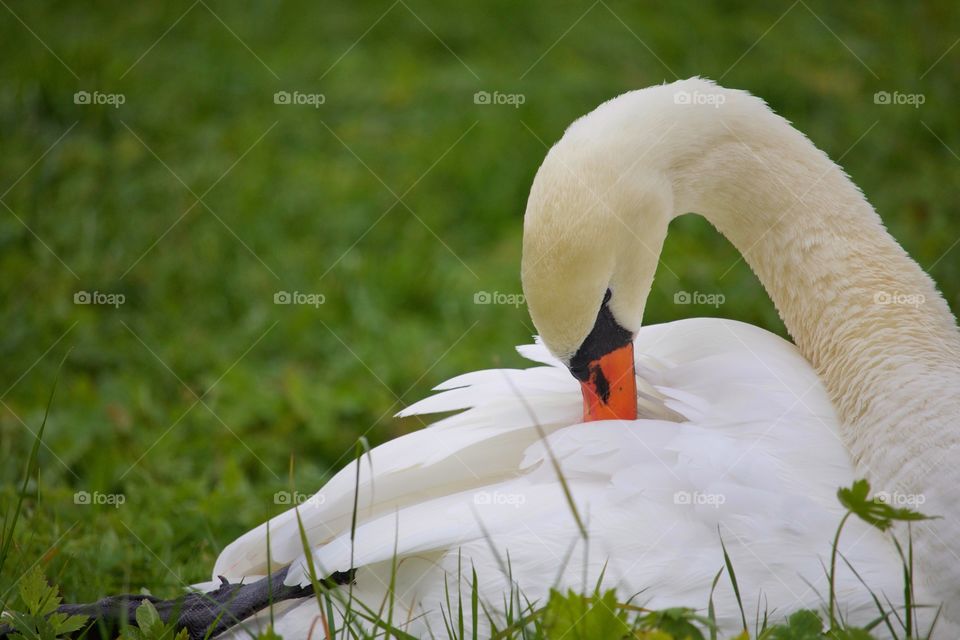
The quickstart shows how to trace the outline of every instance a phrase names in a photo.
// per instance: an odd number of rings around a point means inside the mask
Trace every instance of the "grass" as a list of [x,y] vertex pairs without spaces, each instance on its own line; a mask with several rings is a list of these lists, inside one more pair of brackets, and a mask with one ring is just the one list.
[[[698,73],[760,94],[844,166],[873,202],[898,240],[937,280],[955,312],[960,306],[957,101],[956,3],[690,3],[643,7],[626,2],[521,4],[500,0],[450,9],[440,2],[395,3],[197,3],[156,4],[9,2],[0,12],[0,177],[0,259],[3,332],[0,345],[0,469],[0,506],[9,553],[0,575],[0,601],[11,597],[26,569],[38,561],[69,602],[146,588],[165,598],[208,576],[214,559],[227,542],[282,509],[273,494],[293,484],[311,491],[352,456],[358,435],[376,444],[421,426],[418,420],[396,421],[389,416],[442,380],[467,370],[520,363],[512,348],[534,332],[523,306],[473,304],[477,291],[519,293],[519,246],[526,191],[546,148],[574,118],[622,91]],[[697,217],[676,221],[648,304],[647,323],[705,314],[732,317],[784,334],[774,309],[733,248]],[[21,486],[59,363],[69,349],[38,453],[39,472]],[[719,307],[674,305],[677,291],[723,292],[727,302]],[[519,108],[473,104],[479,90],[524,94]],[[274,305],[278,290],[324,294],[320,307]],[[924,94],[921,108],[874,104],[875,91]],[[277,90],[325,94],[321,107],[274,104]],[[74,104],[79,90],[124,95],[121,107]],[[80,291],[124,294],[120,307],[73,304]],[[10,537],[9,513],[22,498],[21,522]],[[107,504],[76,504],[77,491],[85,493]]]
[[[470,594],[470,635],[466,633],[463,593],[463,561],[458,559],[456,606],[452,603],[447,579],[445,607],[440,605],[444,629],[430,631],[429,638],[443,637],[456,640],[477,639],[481,609],[492,639],[562,639],[627,638],[651,640],[717,640],[719,631],[713,601],[714,589],[725,572],[732,585],[740,611],[742,626],[736,640],[872,640],[871,630],[885,628],[892,639],[931,639],[940,610],[927,630],[921,631],[913,615],[916,608],[927,606],[914,602],[912,531],[908,529],[907,553],[895,535],[890,534],[902,561],[904,588],[902,604],[894,604],[884,593],[885,605],[874,591],[870,591],[877,608],[877,619],[859,628],[845,622],[835,590],[836,568],[840,537],[849,518],[856,517],[886,533],[895,523],[920,521],[929,517],[907,508],[895,508],[882,499],[870,497],[870,487],[866,480],[857,480],[850,488],[840,488],[836,495],[846,510],[835,531],[828,577],[829,593],[825,612],[798,609],[783,622],[768,624],[768,610],[750,633],[733,564],[721,537],[724,566],[714,578],[705,617],[692,608],[651,610],[620,599],[624,594],[602,589],[605,571],[601,572],[592,593],[551,589],[546,603],[531,601],[513,578],[508,555],[507,568],[511,587],[500,610],[491,611],[489,603],[480,599],[476,569],[471,567]],[[306,637],[413,640],[414,636],[394,624],[394,591],[398,565],[395,553],[387,592],[379,606],[355,598],[351,581],[348,588],[332,586],[317,574],[307,534],[296,511],[301,542],[319,612]],[[18,580],[19,602],[11,605],[12,599],[5,602],[3,623],[9,626],[11,640],[53,640],[60,637],[116,637],[101,628],[105,621],[56,611],[61,600],[58,587],[48,585],[37,562]],[[170,620],[163,621],[151,601],[145,598],[135,612],[136,625],[120,621],[119,640],[189,640],[187,629],[177,629],[177,604]],[[279,640],[273,629],[273,602],[269,603],[268,627],[258,632],[241,622],[249,637],[256,640]],[[27,462],[26,480],[35,473],[39,447],[33,448]],[[20,503],[5,524],[15,529],[20,517]],[[8,546],[0,549],[0,569],[10,555]],[[356,530],[357,502],[351,527],[351,546]],[[208,625],[205,640],[222,615]],[[6,639],[8,630],[0,625],[0,633]],[[356,454],[364,452],[359,443]],[[559,480],[566,482],[558,468]]]

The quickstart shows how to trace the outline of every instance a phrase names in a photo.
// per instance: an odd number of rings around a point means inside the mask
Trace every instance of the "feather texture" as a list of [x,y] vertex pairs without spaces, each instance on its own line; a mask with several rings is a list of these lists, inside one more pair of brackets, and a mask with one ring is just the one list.
[[[538,344],[519,348],[523,355],[548,366],[474,372],[439,385],[440,392],[404,410],[401,415],[461,409],[460,413],[374,449],[370,457],[348,465],[316,494],[323,497],[298,506],[320,574],[357,568],[354,596],[377,611],[386,596],[395,549],[398,558],[397,617],[411,634],[442,633],[445,590],[469,592],[470,567],[476,568],[484,608],[496,617],[512,581],[531,602],[543,602],[550,586],[591,590],[600,576],[623,597],[651,607],[688,606],[706,608],[711,581],[723,564],[721,537],[729,550],[751,619],[758,603],[774,614],[819,607],[827,594],[826,572],[832,535],[844,512],[835,498],[837,488],[853,481],[852,464],[839,438],[836,414],[816,373],[789,342],[749,325],[727,320],[695,319],[642,328],[634,343],[644,384],[661,398],[649,406],[656,415],[636,420],[579,424],[580,400],[577,382]],[[895,601],[902,590],[899,562],[890,541],[877,531],[851,520],[840,549],[870,587]],[[226,547],[213,572],[234,580],[266,572],[266,528],[265,524]],[[308,583],[294,510],[269,521],[272,563],[292,564],[287,583]],[[877,614],[869,592],[845,566],[838,574],[838,596],[848,620],[866,622]],[[275,615],[277,631],[287,637],[303,637],[317,615],[316,602],[308,599]],[[722,579],[714,597],[721,627],[732,634],[739,625],[740,615],[729,579]],[[560,467],[588,536],[583,537],[550,459],[547,444]],[[353,544],[349,535],[357,463],[360,467],[358,526]]]

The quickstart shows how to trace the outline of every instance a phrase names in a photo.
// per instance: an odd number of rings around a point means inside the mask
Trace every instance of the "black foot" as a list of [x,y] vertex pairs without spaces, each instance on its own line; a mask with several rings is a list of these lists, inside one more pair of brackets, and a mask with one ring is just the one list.
[[[212,638],[271,605],[287,600],[313,596],[313,587],[285,586],[283,582],[290,567],[285,567],[271,575],[249,584],[229,583],[224,577],[218,589],[204,593],[189,593],[173,600],[163,600],[150,596],[127,594],[103,598],[95,603],[74,605],[68,604],[59,607],[57,611],[73,615],[85,615],[90,617],[90,623],[79,632],[86,638],[95,638],[98,630],[102,638],[115,638],[122,626],[136,626],[135,612],[144,600],[150,600],[165,623],[175,619],[178,629],[186,629],[190,640]],[[322,582],[329,587],[350,582],[353,575],[351,571],[336,573]],[[0,626],[0,640],[6,640],[12,631],[9,627]]]

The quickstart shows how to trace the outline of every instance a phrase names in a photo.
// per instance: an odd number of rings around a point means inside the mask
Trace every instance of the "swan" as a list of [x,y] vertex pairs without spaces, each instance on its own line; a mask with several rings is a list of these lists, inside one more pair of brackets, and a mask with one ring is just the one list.
[[[240,537],[221,551],[212,576],[250,583],[281,567],[284,587],[308,586],[311,562],[319,576],[348,576],[354,598],[379,611],[393,583],[394,624],[414,635],[445,635],[448,594],[469,593],[475,569],[482,610],[495,619],[513,593],[542,604],[551,587],[591,590],[597,582],[646,607],[707,607],[713,578],[723,566],[722,540],[735,568],[748,618],[823,606],[827,586],[824,571],[834,530],[843,514],[835,490],[862,476],[890,495],[923,496],[923,511],[943,517],[913,525],[919,603],[944,606],[936,637],[960,638],[960,512],[956,492],[960,484],[960,338],[955,319],[932,281],[887,232],[876,212],[841,169],[760,99],[695,78],[621,94],[574,122],[548,153],[534,180],[524,216],[522,279],[526,301],[540,338],[518,349],[532,367],[471,372],[438,385],[435,394],[403,410],[399,416],[455,412],[426,428],[384,443],[339,472],[311,499]],[[774,301],[794,343],[747,324],[721,319],[691,319],[644,327],[641,320],[669,222],[687,211],[700,213],[737,247]],[[840,565],[836,591],[846,619],[863,624],[877,615],[869,589],[902,603],[901,565],[888,536],[853,519],[840,540],[840,551],[861,576]],[[303,638],[319,623],[315,598],[287,600],[243,623],[247,630],[272,624],[286,638]],[[743,626],[731,582],[724,576],[712,594],[721,631],[734,634]],[[239,626],[223,637],[246,637]]]

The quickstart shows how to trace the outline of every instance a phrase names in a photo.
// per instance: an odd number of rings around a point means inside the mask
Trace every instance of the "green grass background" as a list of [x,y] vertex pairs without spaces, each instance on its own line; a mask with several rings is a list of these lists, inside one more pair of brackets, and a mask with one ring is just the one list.
[[[756,92],[843,165],[876,206],[894,235],[939,283],[954,310],[960,306],[958,74],[960,9],[952,2],[688,2],[673,3],[383,2],[5,2],[0,11],[0,314],[0,514],[8,515],[60,361],[67,352],[40,457],[39,484],[31,481],[12,556],[0,577],[0,595],[7,594],[26,568],[39,560],[71,601],[145,588],[170,596],[192,581],[207,579],[216,554],[236,536],[283,509],[272,497],[291,483],[310,493],[346,461],[359,434],[376,444],[422,425],[390,416],[441,381],[466,370],[522,363],[512,348],[534,332],[523,307],[475,305],[476,291],[519,293],[521,221],[528,187],[546,149],[573,119],[623,91],[699,74]],[[772,305],[734,249],[698,217],[675,222],[661,269],[648,304],[647,323],[699,315],[731,317],[784,333]],[[74,305],[75,291],[121,292],[127,300],[120,308]],[[275,105],[272,94],[280,90],[325,94],[322,107]],[[922,107],[876,105],[872,96],[879,90],[924,94]],[[679,290],[725,294],[720,308],[674,305]],[[323,293],[321,307],[274,305],[278,290]],[[74,104],[77,90],[124,94],[120,108]],[[524,94],[521,107],[474,105],[478,90]],[[75,505],[75,491],[123,494],[121,507]]]

